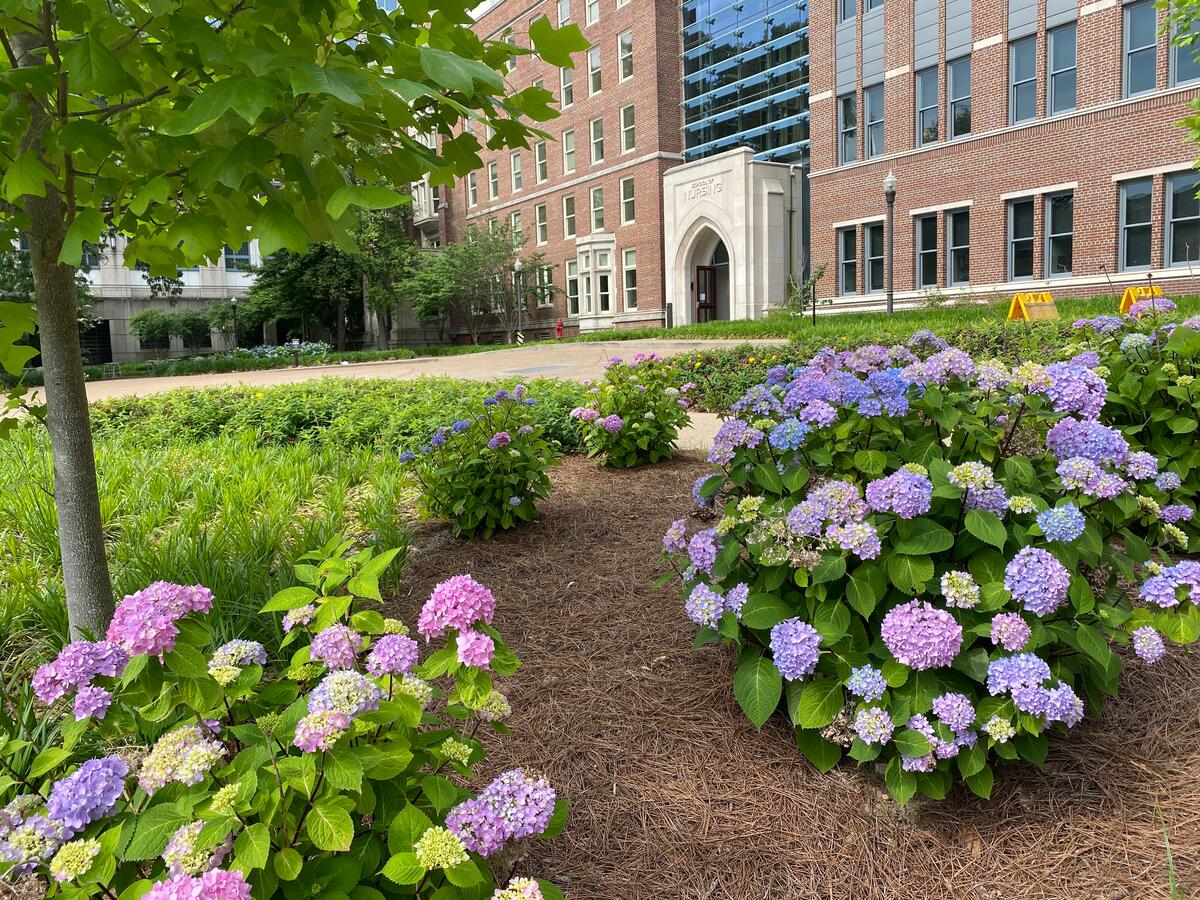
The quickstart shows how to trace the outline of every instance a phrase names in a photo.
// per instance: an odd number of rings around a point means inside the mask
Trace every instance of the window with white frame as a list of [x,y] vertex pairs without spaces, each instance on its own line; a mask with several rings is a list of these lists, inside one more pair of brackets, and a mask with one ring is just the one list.
[[1007,267],[1009,280],[1022,280],[1032,278],[1034,269],[1034,211],[1035,203],[1033,197],[1010,201],[1008,206]]
[[947,248],[947,283],[951,286],[967,285],[970,281],[970,209],[949,210],[946,214],[945,236]]
[[522,229],[522,220],[520,211],[515,211],[510,214],[510,220],[509,225],[515,241],[520,242],[522,239],[521,235]]
[[618,45],[618,69],[619,81],[624,81],[633,76],[633,36],[632,31],[627,31],[620,34],[617,39]]
[[916,91],[916,143],[919,147],[939,141],[939,75],[937,65],[917,73],[915,77]]
[[870,159],[882,155],[884,151],[884,85],[876,85],[863,90],[866,124],[864,158]]
[[865,261],[865,293],[871,293],[883,292],[884,288],[884,224],[880,222],[864,225],[863,234]]
[[602,313],[611,311],[611,289],[612,278],[610,252],[597,250],[594,255],[596,270],[594,274],[596,281],[596,290],[597,310]]
[[1151,265],[1152,223],[1152,198],[1153,182],[1150,177],[1121,183],[1120,188],[1119,219],[1120,245],[1119,267],[1124,271],[1148,270]]
[[477,205],[478,200],[478,196],[476,176],[476,172],[470,172],[467,176],[467,183],[468,205],[473,207]]
[[1047,59],[1048,81],[1047,111],[1049,115],[1055,115],[1074,110],[1076,106],[1077,27],[1074,22],[1047,32]]
[[845,295],[857,293],[857,243],[856,230],[854,226],[838,231],[838,286],[839,294]]
[[1124,6],[1123,76],[1124,96],[1128,97],[1155,90],[1156,85],[1157,53],[1157,4],[1152,0],[1140,0]]
[[626,310],[632,310],[637,308],[636,248],[626,248],[622,254],[622,276],[624,304]]
[[938,217],[934,215],[926,215],[915,218],[916,252],[916,286],[923,289],[936,288],[938,283]]
[[1167,225],[1167,264],[1171,266],[1190,265],[1200,261],[1200,203],[1197,199],[1197,193],[1200,189],[1200,172],[1182,172],[1169,177],[1168,184],[1166,217]]
[[570,0],[558,0],[557,7],[558,20],[560,27],[570,22],[571,16]]
[[520,152],[513,152],[510,157],[511,181],[512,191],[516,192],[521,190],[523,185],[522,172],[522,162]]
[[1011,43],[1009,47],[1009,124],[1015,124],[1037,118],[1037,67],[1036,34]]
[[554,292],[553,281],[553,266],[549,265],[538,266],[536,273],[536,301],[538,307],[547,307],[552,305]]
[[602,231],[604,227],[604,195],[602,186],[592,187],[590,192],[591,210],[591,223],[593,232]]
[[600,13],[600,0],[585,0],[585,19],[586,25],[590,25],[594,24],[598,21]]
[[545,182],[548,178],[548,154],[547,143],[544,141],[540,141],[535,144],[535,178],[538,183]]
[[591,160],[592,164],[597,164],[603,162],[604,158],[604,148],[603,121],[600,117],[591,121],[590,126]]
[[573,129],[563,131],[561,144],[563,156],[563,168],[564,174],[570,174],[576,172],[575,133]]
[[635,109],[632,104],[621,108],[620,113],[621,152],[626,153],[635,150],[636,139],[635,126]]
[[563,68],[560,75],[561,83],[560,108],[567,108],[573,104],[573,70],[568,68]]
[[571,238],[576,236],[576,222],[575,199],[573,195],[563,196],[562,202],[563,206],[563,229],[565,238]]
[[577,259],[569,259],[564,263],[568,316],[578,316],[580,312],[579,272]]
[[1200,79],[1200,43],[1194,41],[1188,44],[1179,43],[1177,39],[1177,33],[1172,30],[1172,40],[1170,84],[1175,86],[1189,83]]
[[1073,239],[1074,225],[1073,206],[1074,198],[1072,191],[1048,195],[1045,199],[1045,263],[1047,278],[1071,276],[1073,269]]
[[498,198],[499,192],[498,163],[494,161],[489,163],[487,168],[489,185],[489,199],[494,200]]
[[971,58],[967,56],[947,64],[948,99],[948,138],[954,139],[971,133],[972,124],[971,107]]
[[535,207],[535,239],[537,244],[546,244],[548,241],[548,223],[547,208],[545,204],[540,204]]
[[621,223],[623,225],[632,224],[635,220],[634,178],[631,176],[620,179]]
[[594,47],[588,51],[587,59],[589,80],[588,83],[588,90],[589,96],[594,95],[600,92],[602,88],[602,76],[601,53],[599,47]]
[[857,160],[857,99],[855,94],[849,94],[838,99],[839,163],[846,164]]

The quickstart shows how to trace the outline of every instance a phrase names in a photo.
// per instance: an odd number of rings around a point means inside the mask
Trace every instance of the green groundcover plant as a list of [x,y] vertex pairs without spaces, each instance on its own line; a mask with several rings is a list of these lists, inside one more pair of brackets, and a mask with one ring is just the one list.
[[1177,524],[1194,537],[1200,532],[1187,504],[1194,505],[1200,490],[1200,440],[1196,437],[1200,414],[1200,338],[1192,336],[1192,331],[1200,331],[1200,315],[1185,320],[1179,337],[1170,343],[1178,324],[1171,321],[1177,311],[1176,303],[1164,298],[1146,298],[1132,305],[1126,316],[1104,315],[1074,322],[1078,337],[1068,349],[1071,354],[1090,349],[1099,354],[1101,364],[1107,369],[1110,388],[1103,419],[1121,432],[1133,446],[1153,452],[1181,476],[1181,484],[1172,495],[1178,502],[1162,508],[1161,515],[1165,522]]
[[474,797],[447,776],[468,780],[485,753],[476,731],[485,724],[503,733],[509,702],[494,688],[492,675],[512,674],[519,662],[490,624],[496,604],[490,589],[463,575],[439,583],[419,614],[416,631],[442,645],[423,660],[404,623],[369,608],[379,601],[378,580],[395,553],[358,551],[336,540],[295,568],[300,584],[278,592],[262,612],[284,613],[281,651],[292,648],[284,667],[258,642],[235,639],[213,649],[206,617],[214,598],[206,588],[157,582],[121,602],[103,641],[75,641],[34,674],[33,689],[41,703],[74,704],[61,726],[61,742],[44,749],[23,766],[29,742],[13,735],[0,744],[0,798],[0,875],[42,876],[48,897],[243,900],[272,897],[375,898],[562,898],[555,886],[527,878],[507,880],[514,851],[525,839],[556,834],[565,820],[566,806],[544,780],[512,769]]
[[[777,368],[738,402],[718,433],[709,460],[717,469],[697,482],[694,495],[718,522],[689,536],[687,519],[672,523],[663,544],[683,581],[686,613],[700,628],[697,645],[723,639],[739,654],[733,693],[750,719],[759,727],[783,704],[802,752],[823,771],[844,757],[884,766],[886,786],[902,804],[918,792],[942,799],[958,777],[982,797],[991,794],[993,758],[1044,762],[1049,736],[1101,711],[1103,698],[1115,691],[1123,659],[1112,647],[1129,646],[1147,664],[1166,653],[1164,638],[1183,645],[1200,636],[1200,561],[1176,559],[1188,536],[1158,514],[1181,482],[1175,460],[1164,468],[1149,452],[1132,450],[1122,433],[1097,421],[1109,392],[1095,352],[1048,365],[976,360],[926,331],[903,346],[820,351],[806,366]],[[1179,327],[1164,344],[1164,353],[1195,362],[1197,332]]]
[[557,459],[532,411],[538,400],[528,395],[524,385],[518,384],[511,390],[502,388],[482,400],[482,413],[438,427],[420,451],[405,450],[400,456],[421,488],[421,511],[428,516],[449,519],[459,535],[489,537],[535,518],[537,502],[548,497],[550,486],[548,471]]
[[655,353],[636,353],[628,364],[615,357],[606,361],[604,378],[597,384],[588,388],[590,402],[571,411],[570,416],[579,421],[589,456],[602,458],[605,464],[619,469],[669,459],[672,455],[680,428],[688,424],[688,392],[695,386],[689,382],[675,388],[671,384],[675,368]]

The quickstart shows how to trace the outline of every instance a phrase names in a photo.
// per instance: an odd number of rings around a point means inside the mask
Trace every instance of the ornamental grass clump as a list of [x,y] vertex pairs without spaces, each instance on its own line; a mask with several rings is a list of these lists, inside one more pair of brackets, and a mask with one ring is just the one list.
[[400,456],[422,491],[421,508],[424,515],[449,519],[458,535],[487,538],[535,518],[537,503],[548,496],[550,487],[548,470],[556,461],[555,453],[531,411],[537,402],[519,383],[512,390],[502,389],[483,399],[480,414],[438,427],[419,451],[406,450]]
[[[1191,512],[1200,493],[1200,382],[1200,314],[1184,319],[1173,302],[1164,298],[1147,298],[1134,303],[1125,316],[1105,315],[1074,322],[1076,338],[1064,351],[1071,356],[1089,352],[1107,375],[1109,387],[1103,420],[1118,430],[1134,449],[1147,452],[1136,458],[1130,464],[1143,470],[1156,457],[1162,471],[1157,476],[1162,497],[1154,498],[1157,508],[1142,499],[1147,509],[1188,534],[1192,540],[1200,539],[1200,525]],[[1130,511],[1139,498],[1128,495],[1118,501]]]
[[1044,761],[1050,736],[1100,712],[1105,696],[1115,692],[1124,655],[1152,665],[1173,647],[1200,638],[1200,563],[1176,559],[1187,541],[1157,510],[1173,501],[1179,484],[1150,453],[1133,449],[1122,432],[1099,421],[1109,389],[1093,355],[1046,366],[979,360],[919,333],[910,345],[820,352],[805,366],[777,368],[735,404],[708,457],[715,470],[695,486],[701,526],[693,532],[685,518],[670,525],[663,547],[683,583],[684,614],[698,626],[696,646],[723,640],[738,653],[733,692],[746,714],[759,727],[780,707],[794,724],[799,749],[823,771],[844,757],[882,765],[888,790],[902,804],[916,793],[942,799],[958,778],[981,797],[990,795],[995,760]]
[[[262,611],[289,615],[289,628],[271,653],[259,642],[235,639],[213,648],[210,611],[214,597],[206,588],[159,582],[121,601],[104,641],[75,641],[35,674],[32,686],[45,715],[61,714],[61,742],[30,758],[25,740],[0,740],[0,876],[41,876],[48,897],[229,900],[278,897],[563,898],[551,883],[512,875],[513,862],[528,851],[523,841],[555,835],[565,822],[566,806],[546,780],[518,768],[501,774],[475,795],[464,788],[485,755],[477,732],[485,726],[504,734],[509,704],[492,679],[513,673],[520,663],[491,624],[496,601],[490,589],[464,574],[440,583],[424,606],[417,627],[420,644],[401,621],[380,616],[378,580],[397,553],[353,552],[337,539],[296,568],[299,585],[281,590]],[[103,692],[104,702],[79,703],[88,692]]]
[[674,369],[657,354],[636,353],[629,364],[616,357],[606,360],[604,379],[588,387],[589,403],[571,410],[570,416],[578,421],[589,456],[601,458],[604,464],[616,468],[626,468],[671,458],[680,429],[689,422],[689,392],[693,386],[689,382],[677,388],[673,386]]

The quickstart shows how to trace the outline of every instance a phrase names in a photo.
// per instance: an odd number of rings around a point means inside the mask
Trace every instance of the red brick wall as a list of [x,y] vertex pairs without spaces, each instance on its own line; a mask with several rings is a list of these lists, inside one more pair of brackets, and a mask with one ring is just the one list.
[[[971,283],[977,287],[1003,284],[1007,278],[1007,203],[1001,195],[1075,182],[1073,278],[1061,282],[1061,293],[1080,296],[1111,291],[1104,274],[1117,270],[1118,187],[1112,175],[1142,170],[1158,170],[1193,160],[1198,152],[1178,125],[1200,88],[1169,90],[1169,48],[1166,35],[1159,37],[1158,93],[1122,101],[1122,3],[1079,18],[1077,25],[1077,112],[1045,120],[1046,68],[1045,3],[1040,3],[1038,41],[1038,120],[1009,128],[1007,3],[975,0],[972,13],[975,43],[1000,35],[1000,42],[972,51],[972,137],[915,149],[912,2],[885,3],[885,66],[888,71],[909,69],[885,81],[885,156],[844,167],[836,167],[836,96],[812,103],[811,235],[813,263],[829,265],[817,292],[825,297],[837,295],[836,225],[881,215],[885,209],[882,181],[889,169],[899,178],[895,220],[895,290],[901,292],[915,290],[915,224],[910,210],[971,201]],[[814,97],[833,90],[835,0],[811,0],[811,84]],[[1155,174],[1153,268],[1163,266],[1165,177]],[[1034,279],[1044,273],[1044,203],[1042,196],[1035,197]],[[946,285],[945,218],[939,213],[939,286]],[[945,60],[940,66],[940,126],[943,142],[947,133]],[[1168,293],[1200,290],[1200,281],[1187,278],[1163,284]],[[862,290],[862,226],[858,226],[859,286]]]
[[[482,151],[483,167],[476,173],[479,205],[468,208],[465,179],[449,193],[448,235],[451,239],[469,225],[485,226],[490,217],[506,223],[513,211],[520,211],[527,252],[539,250],[554,267],[554,283],[565,292],[565,262],[576,255],[576,239],[564,237],[562,202],[565,195],[575,196],[577,236],[591,233],[590,190],[602,185],[605,203],[605,232],[614,234],[613,309],[619,317],[624,312],[621,261],[625,248],[637,250],[638,311],[662,311],[664,304],[662,233],[662,176],[682,152],[680,92],[680,11],[676,0],[630,1],[618,9],[614,0],[601,0],[598,22],[586,25],[585,0],[571,0],[571,19],[601,53],[602,91],[588,97],[587,53],[575,56],[573,103],[556,119],[539,126],[548,134],[548,181],[537,184],[534,149],[522,150],[523,189],[511,191],[510,149]],[[529,20],[545,14],[555,26],[559,25],[555,0],[505,0],[480,19],[475,28],[483,36],[499,35],[510,23],[523,45]],[[523,57],[506,78],[515,91],[539,79],[561,101],[559,70],[534,57]],[[563,318],[569,335],[579,324],[568,316],[565,293],[556,296],[552,307],[532,310],[529,331],[553,330],[556,320]],[[633,31],[634,76],[619,82],[617,38],[622,32]],[[634,178],[635,222],[620,225],[620,180]],[[635,149],[621,152],[620,109],[631,104],[635,107]],[[590,122],[603,117],[605,153],[603,163],[591,164]],[[564,175],[560,136],[567,129],[575,130],[576,170]],[[545,203],[547,210],[549,242],[536,244],[535,206]],[[500,189],[497,201],[488,200],[487,163],[499,162]]]

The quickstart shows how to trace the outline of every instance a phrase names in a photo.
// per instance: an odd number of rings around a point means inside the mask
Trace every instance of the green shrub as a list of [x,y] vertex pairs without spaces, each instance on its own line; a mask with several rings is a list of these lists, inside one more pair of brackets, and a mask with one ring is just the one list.
[[589,456],[602,458],[605,464],[617,468],[626,468],[671,458],[680,428],[687,425],[689,403],[685,396],[692,386],[674,387],[670,385],[674,369],[657,355],[637,353],[628,365],[617,357],[606,361],[604,378],[589,390],[589,403],[571,411],[570,415],[580,422]]
[[538,401],[520,383],[510,391],[502,388],[482,400],[482,413],[438,426],[420,451],[405,450],[399,460],[408,464],[422,491],[422,512],[428,516],[449,519],[458,535],[488,537],[534,519],[537,503],[549,495],[550,483],[547,471],[555,462],[553,450],[536,422],[533,410]]

